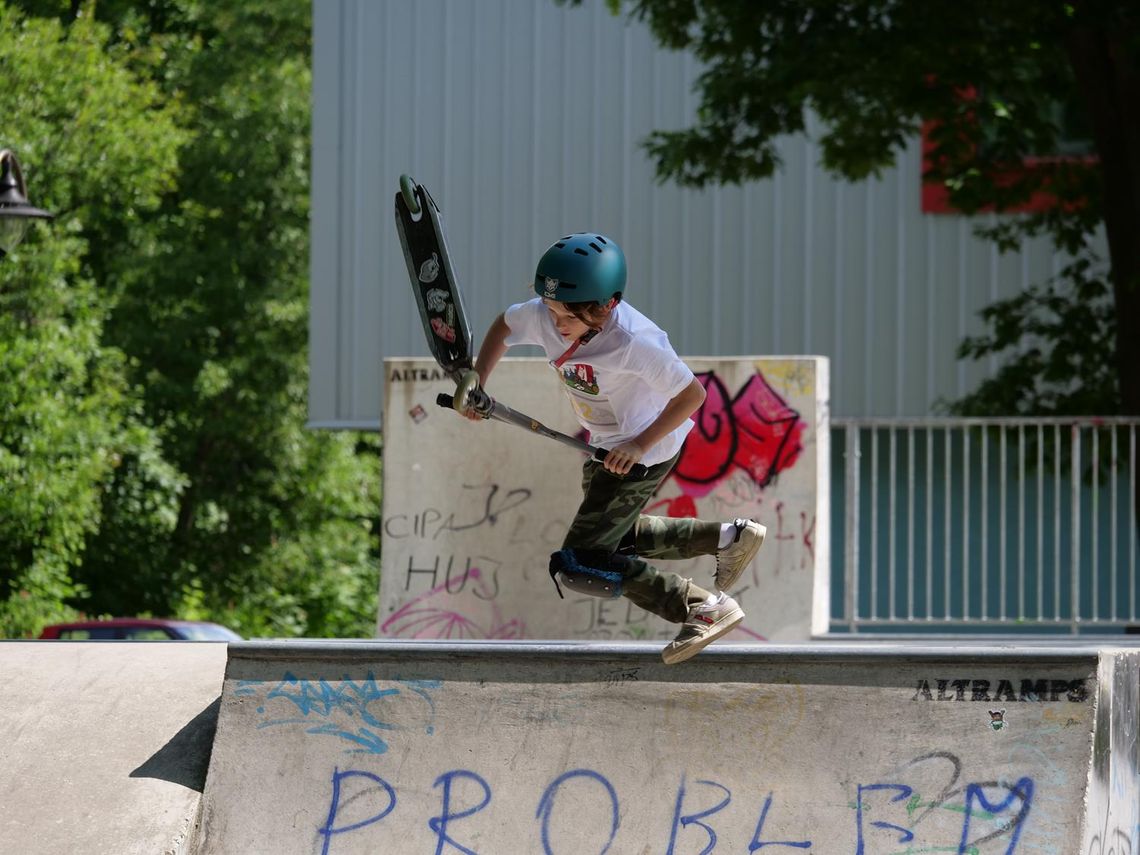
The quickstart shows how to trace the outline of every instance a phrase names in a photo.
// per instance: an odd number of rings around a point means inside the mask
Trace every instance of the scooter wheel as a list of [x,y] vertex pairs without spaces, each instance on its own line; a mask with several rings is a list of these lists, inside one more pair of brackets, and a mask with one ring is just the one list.
[[420,211],[420,205],[415,192],[415,183],[409,175],[403,174],[399,178],[400,190],[409,211],[414,215],[419,215]]
[[453,407],[458,413],[463,414],[465,410],[470,404],[468,401],[468,396],[479,387],[479,376],[474,370],[465,371],[457,384],[457,388],[453,400]]

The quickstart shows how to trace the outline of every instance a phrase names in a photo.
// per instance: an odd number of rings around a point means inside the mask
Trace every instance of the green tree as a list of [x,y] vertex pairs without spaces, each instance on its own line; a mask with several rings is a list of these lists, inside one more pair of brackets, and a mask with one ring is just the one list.
[[191,136],[180,152],[182,170],[177,192],[167,195],[155,225],[156,251],[132,270],[114,269],[124,291],[108,332],[136,360],[146,393],[146,412],[161,431],[167,452],[188,481],[168,536],[141,546],[150,560],[137,571],[149,580],[142,598],[114,585],[115,567],[134,553],[131,515],[100,533],[101,553],[115,558],[91,567],[90,588],[142,609],[211,615],[250,635],[372,635],[378,580],[376,552],[379,482],[376,440],[360,436],[307,432],[307,318],[311,47],[309,4],[287,0],[197,2],[169,0],[138,9],[134,3],[99,3],[98,15],[116,26],[119,47],[181,107]]
[[[106,345],[102,334],[111,303],[83,261],[100,236],[97,224],[108,210],[134,211],[139,217],[157,207],[161,194],[171,186],[180,134],[154,86],[138,81],[106,49],[107,30],[86,19],[65,31],[57,22],[27,18],[0,2],[0,76],[5,82],[6,125],[0,145],[19,152],[36,202],[58,214],[53,227],[36,229],[0,266],[0,635],[33,635],[45,622],[73,615],[73,604],[82,604],[87,591],[78,579],[87,540],[102,524],[103,497],[125,458],[148,458],[155,473],[167,478],[167,491],[154,500],[172,502],[180,485],[167,466],[155,457],[158,440],[141,415],[141,397],[129,378],[128,361],[120,349]],[[118,247],[137,239],[138,217],[126,216],[116,227]]]
[[[988,310],[989,334],[962,344],[962,357],[1014,351],[1013,370],[1002,378],[1000,399],[980,393],[960,406],[966,409],[1008,408],[1004,412],[1140,412],[1140,186],[1140,137],[1134,120],[1140,99],[1140,17],[1133,3],[1104,1],[968,0],[953,4],[872,0],[862,3],[718,0],[609,0],[611,8],[645,20],[665,47],[691,50],[704,64],[697,85],[701,102],[692,128],[654,132],[646,142],[660,177],[691,186],[765,178],[779,165],[777,138],[805,131],[805,112],[812,109],[827,127],[820,140],[824,167],[853,181],[874,175],[894,163],[898,151],[917,135],[924,120],[935,122],[929,179],[947,186],[952,204],[966,212],[1010,209],[1043,192],[1057,202],[1038,214],[1009,219],[989,234],[1006,249],[1030,234],[1046,233],[1081,262],[1054,281]],[[1050,160],[1029,171],[1015,168],[1028,156],[1057,152],[1062,129],[1057,106],[1069,106],[1089,130],[1096,160]],[[1090,300],[1096,305],[1082,319],[1101,323],[1093,335],[1077,336],[1067,322]],[[1089,245],[1102,226],[1108,244],[1108,271],[1099,270]],[[1079,385],[1096,394],[1072,394]]]
[[[221,620],[248,635],[362,636],[373,633],[378,582],[379,457],[376,437],[306,431],[310,43],[309,4],[297,0],[102,2],[96,4],[30,0],[24,8],[62,21],[70,33],[92,16],[112,29],[109,52],[158,91],[178,120],[179,177],[155,211],[145,213],[145,236],[127,252],[102,251],[96,243],[84,261],[116,303],[103,333],[129,360],[131,381],[143,390],[143,417],[162,441],[154,451],[174,468],[166,472],[145,452],[124,459],[104,495],[101,526],[88,536],[84,563],[75,578],[90,590],[89,610],[164,614]],[[105,222],[105,234],[115,235],[116,222]]]

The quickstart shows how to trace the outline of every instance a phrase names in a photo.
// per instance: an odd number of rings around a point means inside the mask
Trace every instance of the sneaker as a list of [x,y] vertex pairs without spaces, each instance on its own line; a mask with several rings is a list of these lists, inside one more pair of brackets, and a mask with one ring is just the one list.
[[736,529],[736,534],[731,544],[716,553],[716,571],[715,580],[718,590],[726,591],[731,589],[763,543],[766,535],[766,527],[753,520],[736,518],[732,523]]
[[743,620],[745,614],[735,600],[721,591],[713,604],[703,603],[691,608],[689,615],[675,639],[666,646],[662,653],[662,658],[666,664],[672,664],[689,659],[714,640],[728,632]]

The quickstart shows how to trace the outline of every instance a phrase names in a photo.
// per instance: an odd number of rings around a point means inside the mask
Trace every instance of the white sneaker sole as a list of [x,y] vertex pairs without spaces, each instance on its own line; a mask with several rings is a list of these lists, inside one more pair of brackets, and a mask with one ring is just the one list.
[[728,592],[736,583],[745,569],[751,562],[764,542],[766,535],[766,527],[758,523],[759,533],[750,549],[740,558],[736,568],[731,574],[725,574],[723,578],[718,568],[715,578],[715,582],[718,590]]
[[710,643],[735,628],[745,617],[743,610],[737,607],[712,625],[705,635],[681,645],[671,643],[662,650],[662,658],[665,664],[675,664],[686,660],[694,656]]

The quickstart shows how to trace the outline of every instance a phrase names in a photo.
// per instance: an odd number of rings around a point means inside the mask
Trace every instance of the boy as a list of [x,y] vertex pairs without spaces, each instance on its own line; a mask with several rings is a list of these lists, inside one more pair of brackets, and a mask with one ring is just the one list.
[[[661,655],[668,665],[687,659],[743,621],[742,608],[727,593],[765,540],[766,528],[753,520],[737,519],[730,523],[641,515],[642,510],[675,464],[695,413],[705,399],[705,390],[673,350],[664,331],[623,300],[627,264],[619,246],[604,235],[588,232],[567,236],[551,245],[538,262],[534,283],[537,298],[510,307],[494,321],[483,340],[474,368],[483,387],[509,346],[524,344],[541,345],[559,376],[580,425],[591,433],[591,442],[610,449],[603,463],[588,458],[583,467],[583,499],[560,550],[551,556],[550,573],[561,595],[559,583],[577,592],[606,597],[620,593],[644,609],[682,627]],[[658,571],[642,559],[683,559],[705,554],[717,555],[715,595],[677,574]],[[636,479],[625,476],[639,461],[648,467],[645,476]],[[467,418],[480,419],[468,409]]]

